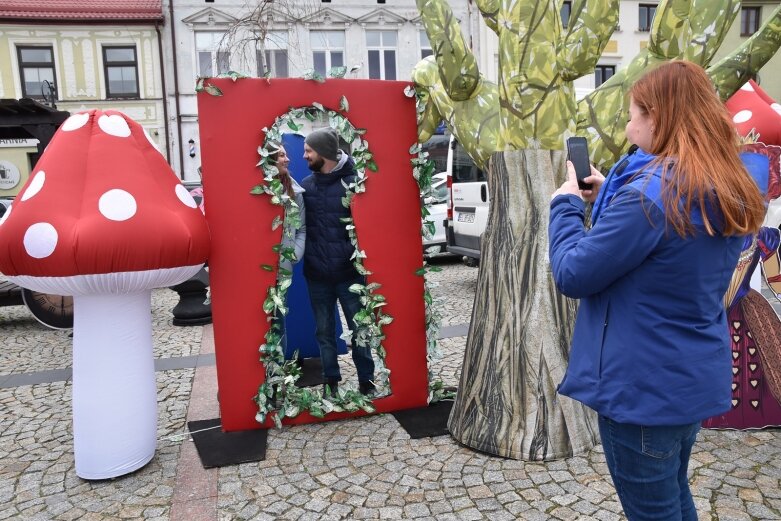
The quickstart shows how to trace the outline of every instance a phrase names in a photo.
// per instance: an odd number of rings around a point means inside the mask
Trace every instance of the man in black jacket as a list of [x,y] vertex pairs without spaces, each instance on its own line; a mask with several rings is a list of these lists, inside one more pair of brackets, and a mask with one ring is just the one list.
[[[304,146],[304,157],[313,173],[302,181],[307,227],[307,233],[304,256],[304,273],[307,280],[310,299],[316,323],[316,335],[319,345],[323,369],[324,393],[336,394],[341,377],[337,356],[335,325],[335,307],[338,299],[350,329],[357,331],[353,318],[362,307],[358,295],[349,291],[351,284],[365,284],[364,277],[357,272],[351,259],[354,249],[344,223],[339,219],[351,216],[350,209],[343,206],[342,200],[346,192],[344,184],[355,183],[356,175],[352,159],[339,148],[338,136],[334,129],[328,127],[311,132],[306,138]],[[360,393],[365,394],[374,393],[374,364],[370,348],[358,346],[354,332],[352,343],[352,356],[358,375]]]

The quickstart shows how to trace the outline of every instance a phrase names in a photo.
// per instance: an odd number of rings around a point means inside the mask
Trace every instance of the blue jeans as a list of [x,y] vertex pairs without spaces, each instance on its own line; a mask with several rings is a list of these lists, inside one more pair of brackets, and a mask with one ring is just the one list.
[[599,429],[608,467],[625,514],[630,521],[640,520],[697,521],[697,515],[687,479],[687,469],[691,451],[700,427],[700,422],[678,426],[643,426],[619,423],[599,415]]
[[353,284],[366,284],[362,276],[338,284],[307,279],[309,295],[316,324],[316,336],[319,346],[323,370],[323,376],[326,380],[339,381],[341,377],[337,357],[335,322],[337,318],[335,314],[335,305],[338,299],[346,319],[348,327],[353,331],[351,351],[353,360],[357,371],[359,382],[368,382],[374,380],[374,364],[370,347],[361,347],[357,345],[355,332],[357,329],[352,318],[363,308],[358,294],[350,292],[348,288]]

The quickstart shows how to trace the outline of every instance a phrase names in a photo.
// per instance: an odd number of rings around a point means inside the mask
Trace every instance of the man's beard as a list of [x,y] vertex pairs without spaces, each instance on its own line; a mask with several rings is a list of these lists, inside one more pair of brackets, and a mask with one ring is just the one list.
[[311,170],[317,172],[321,172],[323,167],[324,167],[324,162],[323,158],[318,157],[318,158],[310,160],[308,164]]

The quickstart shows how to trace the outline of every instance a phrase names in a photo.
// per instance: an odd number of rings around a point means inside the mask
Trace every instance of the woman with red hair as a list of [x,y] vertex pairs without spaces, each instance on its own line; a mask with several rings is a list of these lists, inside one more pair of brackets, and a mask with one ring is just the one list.
[[[728,114],[703,68],[689,62],[673,61],[647,72],[631,89],[626,137],[633,146],[604,179],[595,169],[586,181],[594,184],[594,191],[580,192],[572,165],[568,163],[569,179],[552,195],[550,221],[549,252],[553,276],[561,293],[581,300],[573,336],[569,365],[558,392],[582,402],[598,413],[600,433],[607,463],[620,500],[628,519],[697,520],[697,516],[687,480],[687,464],[702,420],[731,408],[731,355],[723,300],[746,235],[758,232],[765,212],[762,195],[739,155],[739,143]],[[591,229],[586,229],[584,197],[594,201]],[[748,168],[768,168],[753,158]]]

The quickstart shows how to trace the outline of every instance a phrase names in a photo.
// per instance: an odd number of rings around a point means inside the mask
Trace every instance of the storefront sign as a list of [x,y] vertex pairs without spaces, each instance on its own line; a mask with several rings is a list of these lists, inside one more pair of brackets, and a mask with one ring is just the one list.
[[39,141],[36,139],[5,138],[0,138],[0,148],[12,148],[33,147],[37,147]]
[[19,183],[21,178],[19,170],[16,165],[8,161],[0,160],[0,190],[9,190],[15,188]]

